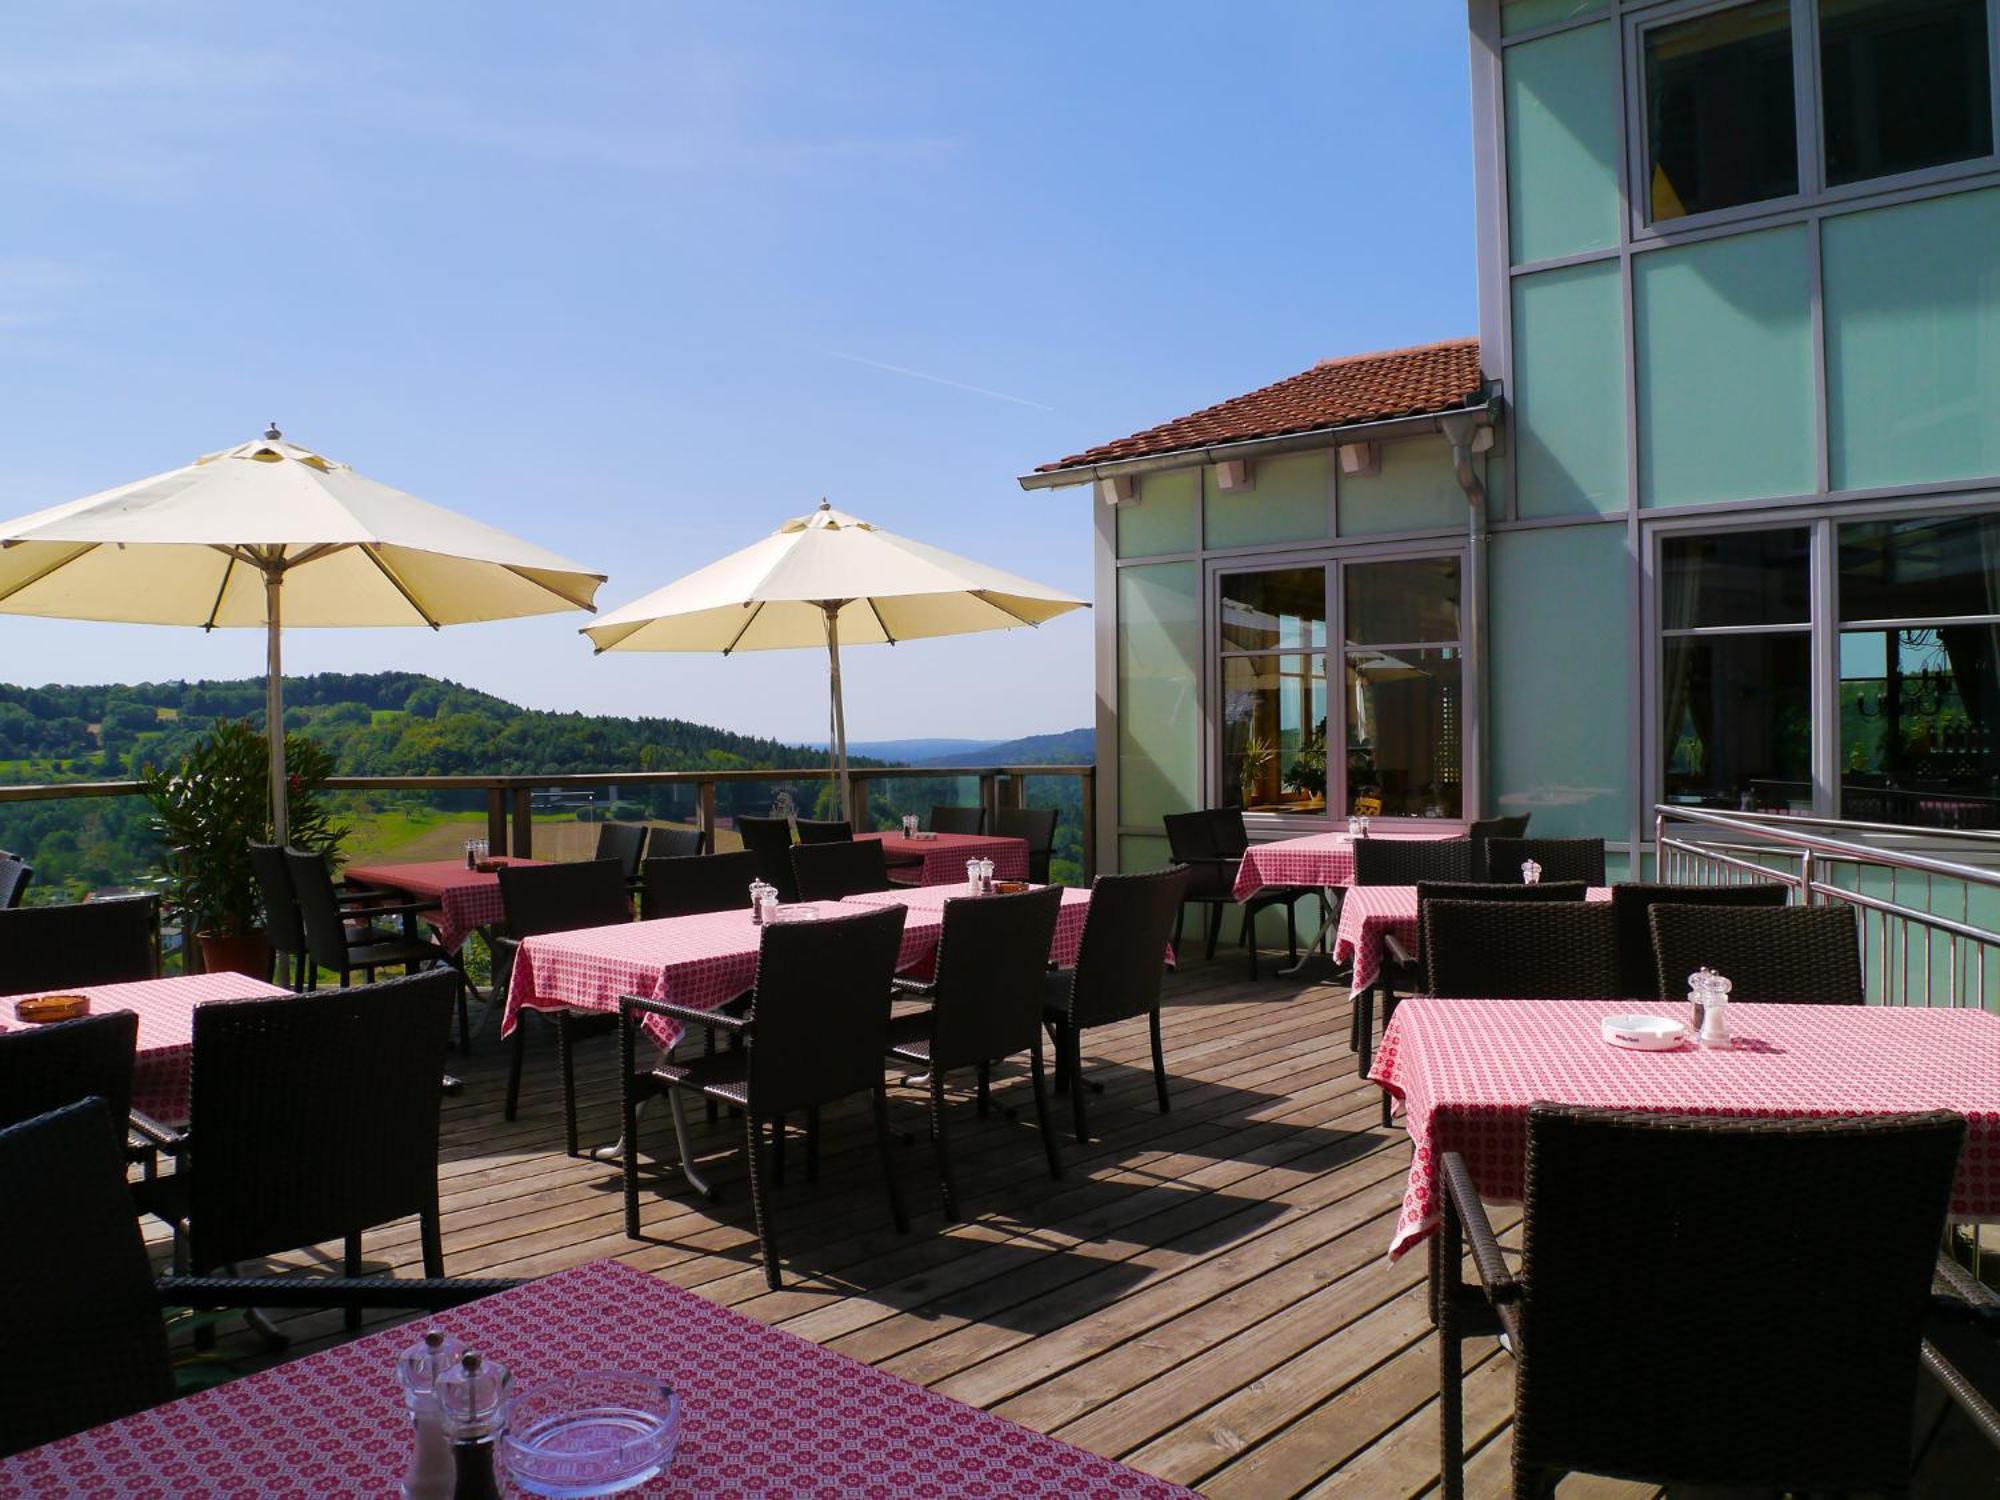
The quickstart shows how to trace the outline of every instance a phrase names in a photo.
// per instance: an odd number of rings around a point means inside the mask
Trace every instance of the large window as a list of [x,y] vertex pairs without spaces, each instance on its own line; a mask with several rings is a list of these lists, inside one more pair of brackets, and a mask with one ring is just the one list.
[[1987,0],[1820,0],[1820,46],[1825,167],[1828,185],[1840,185],[1988,155],[1992,150],[1992,101],[1988,70]]
[[1257,811],[1290,812],[1324,809],[1327,786],[1324,748],[1327,711],[1326,666],[1326,569],[1318,565],[1223,575],[1218,620],[1221,659],[1221,804]]
[[1756,0],[1752,3],[1650,28],[1644,35],[1647,165],[1647,190],[1654,223],[1792,194],[1799,188],[1789,0]]
[[1459,559],[1452,557],[1347,564],[1343,571],[1347,793],[1350,810],[1391,817],[1457,818],[1462,814],[1463,700]]

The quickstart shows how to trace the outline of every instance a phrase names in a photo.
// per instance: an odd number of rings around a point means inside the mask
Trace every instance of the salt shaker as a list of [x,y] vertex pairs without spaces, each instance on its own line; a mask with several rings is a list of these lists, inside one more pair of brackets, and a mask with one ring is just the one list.
[[967,859],[965,867],[968,886],[972,895],[981,894],[980,885],[980,869],[981,861],[976,857]]
[[445,1432],[450,1440],[455,1474],[454,1500],[501,1500],[494,1460],[494,1447],[506,1424],[512,1380],[510,1371],[496,1361],[483,1360],[476,1352],[466,1352],[439,1376],[435,1390]]
[[1347,820],[1347,832],[1350,838],[1358,838],[1362,836],[1363,830],[1363,820],[1358,816],[1350,816]]
[[434,1391],[440,1374],[462,1355],[464,1346],[456,1339],[434,1328],[399,1356],[397,1372],[406,1409],[412,1416],[413,1444],[409,1466],[400,1488],[405,1500],[452,1500],[455,1483],[453,1456]]
[[1538,884],[1542,873],[1542,866],[1536,861],[1530,859],[1522,862],[1521,869],[1523,883],[1530,885]]
[[919,818],[913,814],[905,814],[901,821],[904,839],[914,839],[919,830]]
[[1731,1047],[1727,1016],[1728,999],[1732,988],[1731,982],[1721,975],[1705,967],[1689,978],[1690,990],[1696,1013],[1699,1045],[1705,1049],[1722,1050]]

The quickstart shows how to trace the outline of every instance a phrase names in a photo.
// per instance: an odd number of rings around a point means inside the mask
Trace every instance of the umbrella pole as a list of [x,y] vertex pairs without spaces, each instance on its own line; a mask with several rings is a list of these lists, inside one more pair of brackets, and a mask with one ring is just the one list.
[[834,743],[831,748],[839,814],[843,819],[852,819],[851,793],[848,776],[846,738],[837,623],[839,603],[824,604],[830,662],[831,698]]
[[288,841],[287,781],[282,696],[281,637],[281,603],[283,569],[268,566],[264,572],[267,603],[267,736],[270,766],[270,796],[274,842],[282,848]]

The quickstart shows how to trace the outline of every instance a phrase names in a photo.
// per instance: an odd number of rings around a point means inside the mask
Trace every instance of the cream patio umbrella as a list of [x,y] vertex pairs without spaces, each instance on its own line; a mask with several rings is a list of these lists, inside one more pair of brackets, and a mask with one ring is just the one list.
[[274,425],[262,439],[206,455],[183,467],[0,524],[0,612],[116,622],[263,628],[267,635],[267,714],[274,835],[281,844],[287,836],[280,627],[439,626],[592,608],[604,576],[519,539],[364,477],[351,468],[285,440]]
[[850,812],[840,647],[1035,625],[1088,604],[1080,599],[876,527],[821,502],[816,512],[787,521],[768,537],[601,617],[582,631],[599,651],[719,652],[824,647],[829,654],[832,763],[843,816]]

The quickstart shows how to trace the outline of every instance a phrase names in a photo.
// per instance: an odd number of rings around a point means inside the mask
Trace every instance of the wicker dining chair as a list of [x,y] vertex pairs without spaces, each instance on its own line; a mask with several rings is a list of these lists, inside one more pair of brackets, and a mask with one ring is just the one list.
[[614,861],[628,880],[637,878],[648,846],[649,825],[609,821],[599,825],[595,854],[595,861]]
[[963,835],[979,835],[985,833],[986,809],[982,806],[946,805],[934,804],[930,810],[929,828],[932,832]]
[[[615,859],[528,866],[503,866],[498,873],[504,914],[503,932],[493,942],[496,1002],[503,1006],[521,941],[534,935],[630,923],[632,917],[631,898],[624,870]],[[544,1012],[521,1007],[512,1033],[503,1119],[516,1119],[530,1014],[552,1025],[555,1034],[562,1088],[566,1154],[580,1155],[575,1082],[575,1048],[584,1038],[614,1032],[617,1018],[608,1011],[579,1011],[566,1007]]]
[[[692,1159],[681,1095],[688,1092],[741,1109],[745,1123],[745,1164],[767,1284],[775,1291],[781,1284],[773,1210],[767,1199],[776,1178],[765,1147],[765,1124],[774,1126],[781,1152],[786,1114],[802,1111],[807,1121],[807,1176],[817,1177],[819,1109],[858,1092],[872,1094],[874,1128],[895,1227],[907,1233],[908,1217],[897,1179],[888,1122],[885,1062],[894,978],[907,910],[898,904],[815,922],[766,925],[762,930],[752,1011],[747,1017],[626,995],[620,1001],[623,1123],[623,1181],[627,1237],[641,1238],[637,1167],[638,1103],[656,1093],[667,1093],[684,1162]],[[653,1014],[691,1028],[714,1029],[739,1037],[740,1047],[680,1061],[668,1056],[639,1063],[639,1027]]]
[[1615,915],[1607,903],[1458,901],[1430,900],[1421,909],[1429,947],[1425,993],[1452,998],[1496,998],[1604,999],[1620,996]]
[[707,831],[700,827],[664,827],[652,826],[645,852],[647,860],[656,859],[693,857],[705,854],[707,847]]
[[807,902],[836,901],[847,896],[891,888],[882,841],[874,839],[821,843],[800,843],[790,851],[798,900]]
[[[1163,824],[1169,846],[1169,857],[1189,873],[1183,907],[1175,913],[1171,941],[1176,955],[1180,953],[1186,904],[1206,907],[1204,957],[1213,960],[1225,909],[1238,904],[1233,889],[1248,841],[1240,809],[1207,809],[1164,815]],[[1324,897],[1312,886],[1265,886],[1243,901],[1239,942],[1247,952],[1252,979],[1258,978],[1259,962],[1255,923],[1258,915],[1269,907],[1283,906],[1286,916],[1288,954],[1292,963],[1297,963],[1296,904],[1309,896],[1319,900],[1324,916]]]
[[249,860],[257,883],[264,920],[264,929],[272,951],[274,977],[291,990],[306,989],[309,954],[304,925],[282,845],[252,841],[247,844]]
[[156,978],[160,972],[160,905],[158,896],[148,895],[0,910],[0,994],[24,994]]
[[1857,1005],[1866,1003],[1855,908],[1846,904],[1771,908],[1713,907],[1656,904],[1650,910],[1658,994],[1664,998],[1687,994],[1687,977],[1705,965],[1731,981],[1731,1001]]
[[800,843],[814,845],[849,842],[854,839],[853,824],[847,820],[819,820],[802,818],[795,821]]
[[11,1125],[91,1096],[105,1100],[121,1157],[131,1155],[127,1147],[139,1018],[135,1012],[120,1010],[0,1033],[0,1126]]
[[944,1079],[951,1070],[977,1067],[979,1112],[986,1114],[991,1062],[1028,1052],[1037,1117],[1052,1179],[1062,1177],[1060,1150],[1050,1121],[1041,1036],[1042,983],[1063,899],[1061,888],[1046,887],[1018,894],[947,900],[932,981],[896,980],[897,997],[930,1001],[926,1011],[894,1018],[889,1033],[889,1058],[928,1073],[931,1133],[937,1159],[945,1219],[958,1220],[957,1191],[950,1159]]
[[1650,913],[1655,905],[1753,907],[1765,909],[1787,905],[1790,888],[1778,882],[1762,881],[1740,885],[1695,886],[1633,882],[1620,883],[1612,888],[1612,906],[1617,915],[1621,987],[1624,997],[1673,999],[1687,994],[1684,974],[1669,989],[1662,991],[1653,943]]
[[1044,1021],[1056,1050],[1057,1092],[1071,1095],[1075,1136],[1080,1144],[1089,1140],[1085,1095],[1102,1087],[1082,1075],[1081,1037],[1084,1030],[1145,1016],[1148,1020],[1158,1108],[1163,1115],[1170,1110],[1160,1011],[1167,943],[1189,885],[1189,871],[1177,866],[1162,871],[1100,876],[1094,883],[1074,968],[1050,970],[1044,982]]
[[0,910],[11,910],[20,906],[33,879],[33,868],[17,856],[0,855]]
[[[1514,1494],[1544,1497],[1563,1473],[1581,1472],[1660,1485],[1745,1486],[1760,1492],[1905,1492],[1908,1483],[1922,1339],[1965,1121],[1947,1113],[1794,1120],[1608,1111],[1539,1104],[1529,1113],[1522,1260],[1517,1274],[1504,1261],[1465,1157],[1447,1151],[1441,1161],[1444,1216],[1437,1256],[1443,1492],[1463,1496],[1462,1341],[1504,1331],[1515,1361]],[[1826,1226],[1839,1226],[1838,1297],[1829,1304]],[[1460,1285],[1461,1236],[1469,1242],[1480,1287]],[[1736,1276],[1754,1245],[1755,1277]]]
[[1531,814],[1476,820],[1468,825],[1466,836],[1470,849],[1471,881],[1484,881],[1487,877],[1486,845],[1493,838],[1520,839],[1525,837]]
[[1468,882],[1474,878],[1470,865],[1470,845],[1465,839],[1432,839],[1368,837],[1351,842],[1353,886],[1414,885],[1427,881]]
[[1485,841],[1486,865],[1482,873],[1486,880],[1505,883],[1524,883],[1523,864],[1531,859],[1541,866],[1540,879],[1548,881],[1581,881],[1590,886],[1603,886],[1607,883],[1604,842],[1601,838],[1517,839],[1493,837]]
[[448,1046],[457,975],[433,970],[372,985],[195,1007],[188,1129],[176,1132],[135,1112],[134,1125],[177,1164],[174,1173],[134,1184],[140,1206],[174,1229],[176,1271],[203,1273],[329,1240],[343,1240],[346,1275],[360,1275],[363,1231],[413,1214],[419,1218],[423,1271],[432,1278],[443,1274],[438,1177],[440,1079]]
[[791,820],[784,817],[737,816],[734,825],[744,849],[755,852],[759,858],[759,873],[762,879],[777,889],[781,903],[798,900],[790,856],[793,840]]
[[1059,811],[1054,808],[1002,807],[995,812],[993,830],[995,836],[1021,838],[1028,846],[1029,879],[1036,884],[1048,884]]
[[745,849],[723,853],[666,858],[648,857],[642,870],[642,915],[647,920],[749,908],[749,886],[761,877],[762,863],[757,852]]
[[34,1205],[34,1212],[12,1214],[0,1248],[0,1456],[9,1455],[157,1405],[177,1393],[163,1312],[168,1308],[391,1307],[438,1311],[518,1285],[518,1281],[322,1277],[318,1276],[154,1278],[126,1179],[125,1162],[110,1143],[115,1113],[95,1096],[0,1129],[0,1203]]

